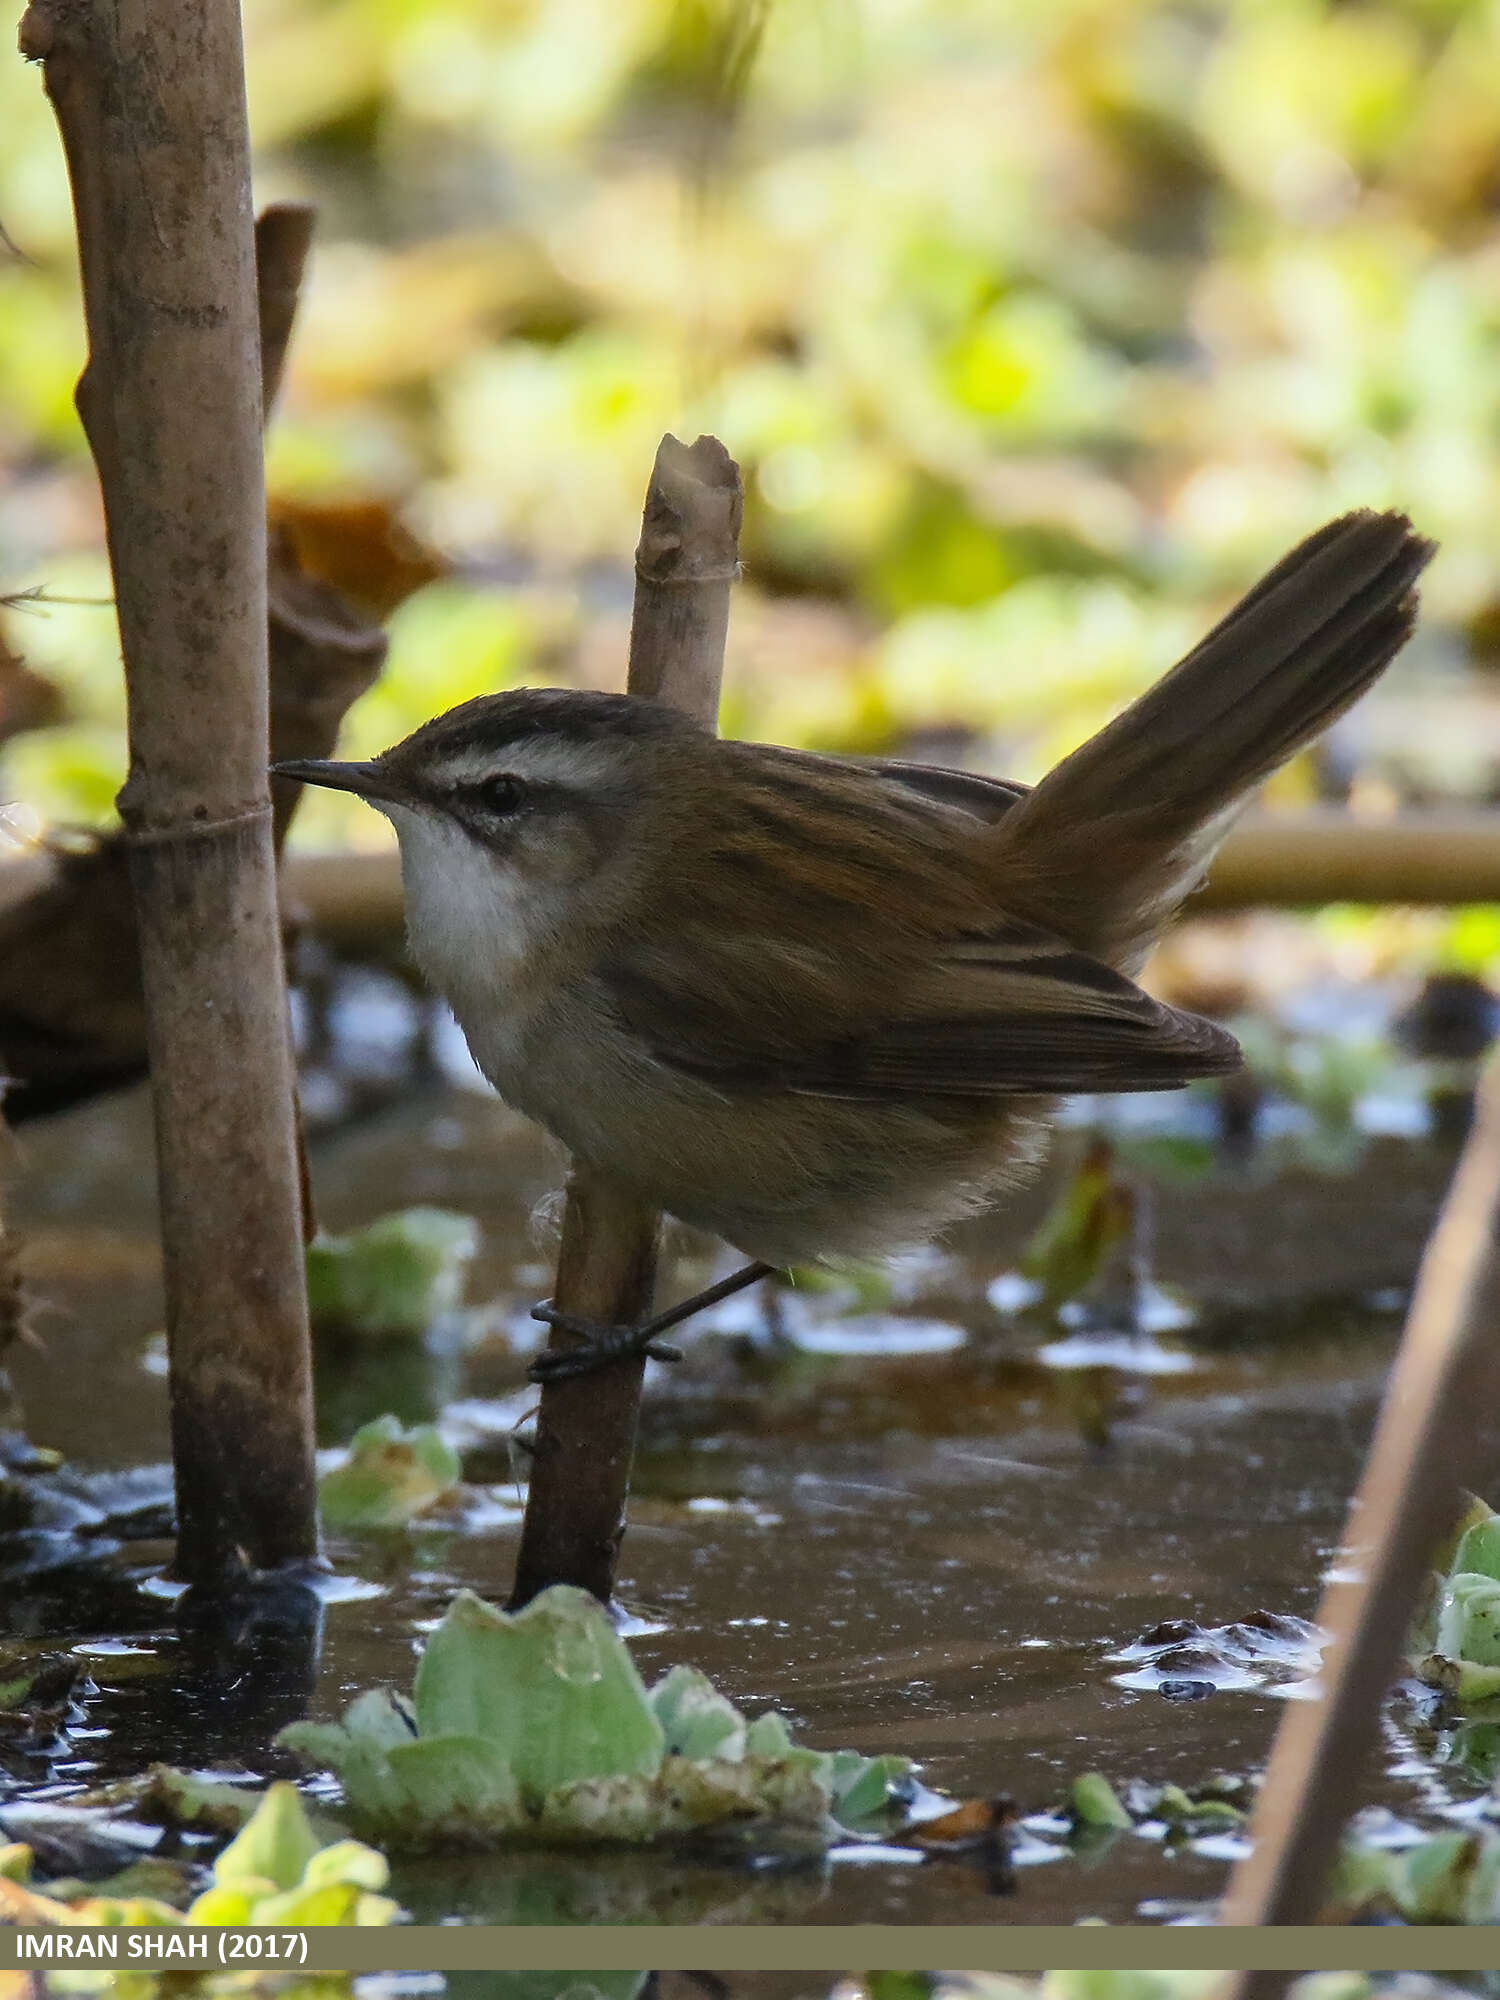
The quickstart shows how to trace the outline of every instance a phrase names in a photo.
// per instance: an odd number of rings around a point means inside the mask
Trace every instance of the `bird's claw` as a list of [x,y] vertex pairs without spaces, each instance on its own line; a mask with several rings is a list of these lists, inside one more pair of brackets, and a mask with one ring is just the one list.
[[681,1349],[654,1336],[645,1328],[602,1324],[560,1309],[552,1301],[544,1301],[532,1308],[531,1316],[549,1326],[575,1336],[582,1344],[574,1348],[550,1349],[535,1358],[528,1369],[528,1379],[536,1384],[576,1378],[627,1359],[642,1355],[661,1362],[677,1362],[683,1358]]

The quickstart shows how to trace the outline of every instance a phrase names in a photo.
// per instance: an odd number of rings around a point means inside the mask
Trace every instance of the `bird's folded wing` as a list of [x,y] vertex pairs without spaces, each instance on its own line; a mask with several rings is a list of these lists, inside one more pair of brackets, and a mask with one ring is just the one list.
[[956,807],[991,824],[1028,795],[1032,787],[966,770],[891,759],[860,758],[842,760],[856,763],[888,784],[942,804]]
[[1165,1089],[1239,1068],[1242,1056],[1234,1038],[1215,1023],[1157,1002],[1124,976],[1036,927],[1007,922],[987,934],[946,941],[884,1006],[839,1033],[829,1018],[828,995],[836,986],[803,953],[776,962],[760,1005],[745,992],[740,965],[724,964],[714,979],[712,933],[703,936],[691,989],[664,982],[646,956],[614,960],[600,975],[616,1014],[657,1060],[726,1089],[775,1090],[834,1097],[987,1096]]

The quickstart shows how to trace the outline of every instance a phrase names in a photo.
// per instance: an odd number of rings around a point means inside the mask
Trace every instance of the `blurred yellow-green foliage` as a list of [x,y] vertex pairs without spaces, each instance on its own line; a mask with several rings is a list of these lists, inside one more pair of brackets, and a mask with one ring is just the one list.
[[[724,722],[732,731],[839,747],[907,743],[1031,776],[1180,652],[1224,599],[1300,534],[1349,504],[1403,505],[1441,542],[1422,639],[1357,721],[1362,751],[1401,793],[1500,794],[1500,366],[1500,3],[1488,0],[778,0],[256,0],[247,0],[246,41],[258,197],[315,200],[321,231],[268,463],[273,494],[307,503],[383,498],[451,567],[395,613],[390,672],[350,718],[350,751],[367,754],[453,700],[524,679],[620,682],[640,500],[658,435],[715,430],[746,468],[746,575],[736,610]],[[107,590],[91,479],[70,398],[83,350],[66,179],[38,72],[0,63],[0,222],[23,256],[0,256],[0,587],[97,598]],[[9,745],[4,788],[48,817],[105,817],[124,759],[116,638],[107,609],[59,606],[9,620],[10,639],[65,688],[70,721]],[[375,816],[329,794],[307,803],[301,838],[381,840]]]

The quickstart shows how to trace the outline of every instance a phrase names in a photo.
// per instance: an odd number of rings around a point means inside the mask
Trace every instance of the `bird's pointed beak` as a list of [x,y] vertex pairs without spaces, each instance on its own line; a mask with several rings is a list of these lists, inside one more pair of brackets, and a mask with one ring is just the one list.
[[269,768],[273,775],[353,793],[373,803],[392,800],[397,795],[378,762],[345,762],[317,759],[291,759],[273,763]]

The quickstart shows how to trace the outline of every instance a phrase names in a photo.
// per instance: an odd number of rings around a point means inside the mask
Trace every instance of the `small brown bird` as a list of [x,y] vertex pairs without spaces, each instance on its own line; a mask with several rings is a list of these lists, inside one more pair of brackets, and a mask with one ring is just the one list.
[[1031,790],[969,773],[722,740],[670,709],[620,695],[527,689],[476,699],[428,723],[372,763],[284,762],[278,774],[356,792],[392,819],[399,837],[411,949],[456,1012],[478,1065],[507,1101],[668,1213],[719,1235],[756,1261],[730,1280],[637,1328],[598,1329],[537,1308],[584,1343],[540,1357],[538,1380],[644,1350],[686,1314],[779,1266],[841,1256],[870,1257],[931,1236],[1033,1170],[1058,1094],[1166,1089],[1239,1067],[1239,1046],[1219,1025],[1151,999],[1133,978],[1252,789],[1348,708],[1388,665],[1414,627],[1417,578],[1434,551],[1403,515],[1356,512],[1327,525],[1280,562],[1180,664]]

